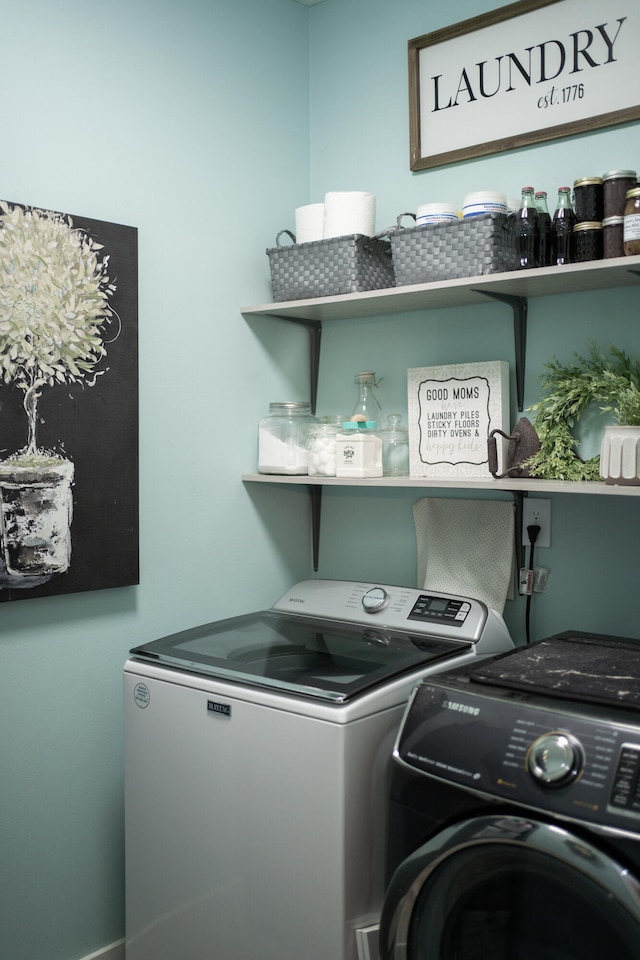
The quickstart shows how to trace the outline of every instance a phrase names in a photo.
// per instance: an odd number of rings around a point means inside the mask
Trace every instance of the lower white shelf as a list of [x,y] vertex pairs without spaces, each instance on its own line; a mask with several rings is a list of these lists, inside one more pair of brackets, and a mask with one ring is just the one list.
[[584,494],[622,496],[640,496],[640,486],[607,484],[599,481],[576,481],[544,480],[532,478],[520,479],[483,480],[479,479],[436,479],[406,476],[358,479],[299,475],[243,474],[242,481],[275,484],[327,486],[407,488],[438,489],[467,489],[529,493],[541,493]]

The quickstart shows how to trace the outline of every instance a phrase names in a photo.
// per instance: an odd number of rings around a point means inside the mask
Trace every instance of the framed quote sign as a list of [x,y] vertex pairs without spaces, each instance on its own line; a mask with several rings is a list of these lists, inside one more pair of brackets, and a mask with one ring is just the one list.
[[640,84],[636,81],[640,48],[640,2],[634,0],[523,0],[409,41],[410,167],[415,171],[522,147],[595,129],[640,119]]

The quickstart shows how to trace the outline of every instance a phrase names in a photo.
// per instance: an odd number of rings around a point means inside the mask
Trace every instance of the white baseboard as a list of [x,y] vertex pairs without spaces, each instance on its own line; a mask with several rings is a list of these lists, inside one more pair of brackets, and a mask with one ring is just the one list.
[[81,958],[81,960],[125,960],[125,940],[121,939],[99,950]]

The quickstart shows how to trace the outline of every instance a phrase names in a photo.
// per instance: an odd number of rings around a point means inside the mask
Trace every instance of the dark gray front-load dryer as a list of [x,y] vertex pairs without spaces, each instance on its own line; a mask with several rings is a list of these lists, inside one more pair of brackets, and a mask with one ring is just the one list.
[[396,741],[389,821],[389,880],[380,932],[382,960],[540,960],[636,960],[640,955],[640,643],[573,633],[552,638],[492,659],[423,679],[414,692]]

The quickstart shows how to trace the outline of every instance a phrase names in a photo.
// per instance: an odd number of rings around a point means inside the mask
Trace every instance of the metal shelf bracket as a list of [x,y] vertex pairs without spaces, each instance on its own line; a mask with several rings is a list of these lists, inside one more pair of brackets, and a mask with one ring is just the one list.
[[309,484],[308,488],[310,496],[311,509],[312,531],[313,567],[314,572],[318,572],[319,556],[319,548],[320,528],[322,497],[322,486],[318,484]]
[[524,297],[502,294],[478,289],[477,292],[492,299],[506,303],[512,307],[514,323],[514,339],[517,397],[518,411],[522,413],[524,406],[524,393],[526,362],[526,343],[528,300]]
[[317,399],[321,339],[322,329],[322,325],[321,321],[290,316],[286,315],[281,318],[288,321],[307,328],[309,335],[309,359],[310,381],[310,392],[311,412],[315,414]]

